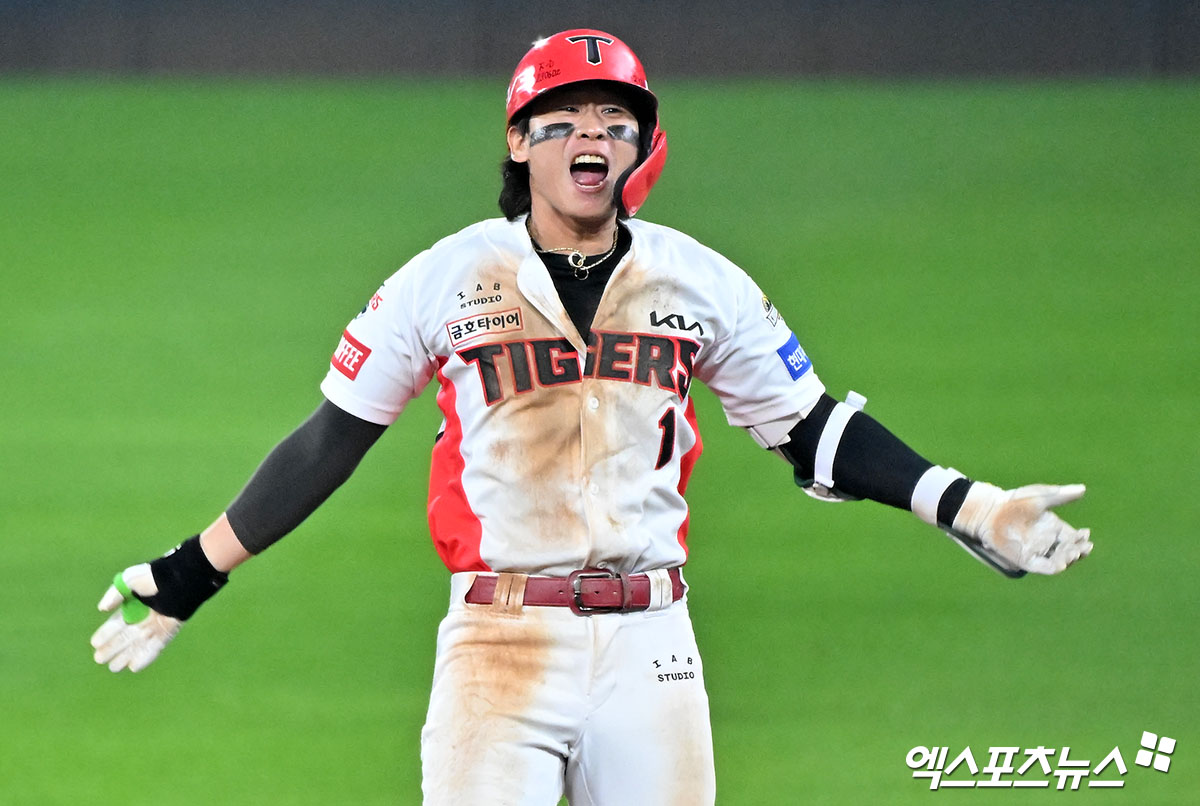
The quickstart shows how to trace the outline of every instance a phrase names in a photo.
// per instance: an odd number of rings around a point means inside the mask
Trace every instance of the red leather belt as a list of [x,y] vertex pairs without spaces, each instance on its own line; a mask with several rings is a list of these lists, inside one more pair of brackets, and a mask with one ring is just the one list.
[[[599,612],[630,612],[647,610],[651,603],[651,580],[646,574],[627,575],[603,569],[584,569],[573,572],[566,578],[516,575],[478,575],[464,598],[467,604],[494,604],[500,578],[507,578],[510,586],[514,577],[524,580],[522,604],[533,606],[565,606],[581,616]],[[668,574],[671,584],[671,602],[682,599],[685,589],[679,568],[670,568]]]

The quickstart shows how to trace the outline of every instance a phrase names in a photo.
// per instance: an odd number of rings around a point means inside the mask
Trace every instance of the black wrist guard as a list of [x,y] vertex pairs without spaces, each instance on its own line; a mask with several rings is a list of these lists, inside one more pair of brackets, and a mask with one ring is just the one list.
[[207,559],[200,544],[199,534],[186,540],[174,550],[149,563],[159,592],[153,596],[143,596],[135,594],[137,598],[159,613],[182,621],[186,620],[208,599],[223,587],[228,580],[228,574],[215,569]]

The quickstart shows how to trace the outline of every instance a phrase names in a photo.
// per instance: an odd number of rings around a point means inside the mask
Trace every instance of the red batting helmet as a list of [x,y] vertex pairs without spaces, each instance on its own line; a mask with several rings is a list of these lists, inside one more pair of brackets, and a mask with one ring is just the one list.
[[616,196],[621,212],[632,217],[641,206],[664,168],[667,152],[666,136],[658,124],[657,97],[650,91],[641,62],[626,44],[612,35],[594,29],[572,29],[537,41],[518,64],[508,89],[506,106],[507,120],[510,125],[532,101],[547,91],[579,82],[600,81],[616,83],[634,100],[634,111],[642,131],[641,161],[616,182]]

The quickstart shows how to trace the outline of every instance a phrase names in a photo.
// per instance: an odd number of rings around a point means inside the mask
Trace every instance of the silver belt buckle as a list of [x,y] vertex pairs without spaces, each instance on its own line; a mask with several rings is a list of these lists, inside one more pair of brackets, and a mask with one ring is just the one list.
[[582,582],[586,579],[614,579],[621,580],[620,576],[614,572],[600,569],[585,569],[573,571],[568,577],[568,583],[572,594],[569,604],[571,611],[578,615],[589,615],[596,612],[622,611],[625,597],[624,583],[622,581],[622,595],[620,601],[613,605],[587,606],[582,599]]

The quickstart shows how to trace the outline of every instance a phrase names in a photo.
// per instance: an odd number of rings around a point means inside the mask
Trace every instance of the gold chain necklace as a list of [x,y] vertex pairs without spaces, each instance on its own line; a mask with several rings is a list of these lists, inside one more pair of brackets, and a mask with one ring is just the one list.
[[536,252],[543,254],[547,253],[566,254],[568,263],[572,267],[575,279],[580,280],[586,280],[591,270],[609,258],[616,251],[618,240],[618,229],[614,227],[613,241],[609,250],[590,264],[586,263],[586,258],[581,251],[572,247],[562,247],[546,249],[541,248],[530,232],[530,236]]

